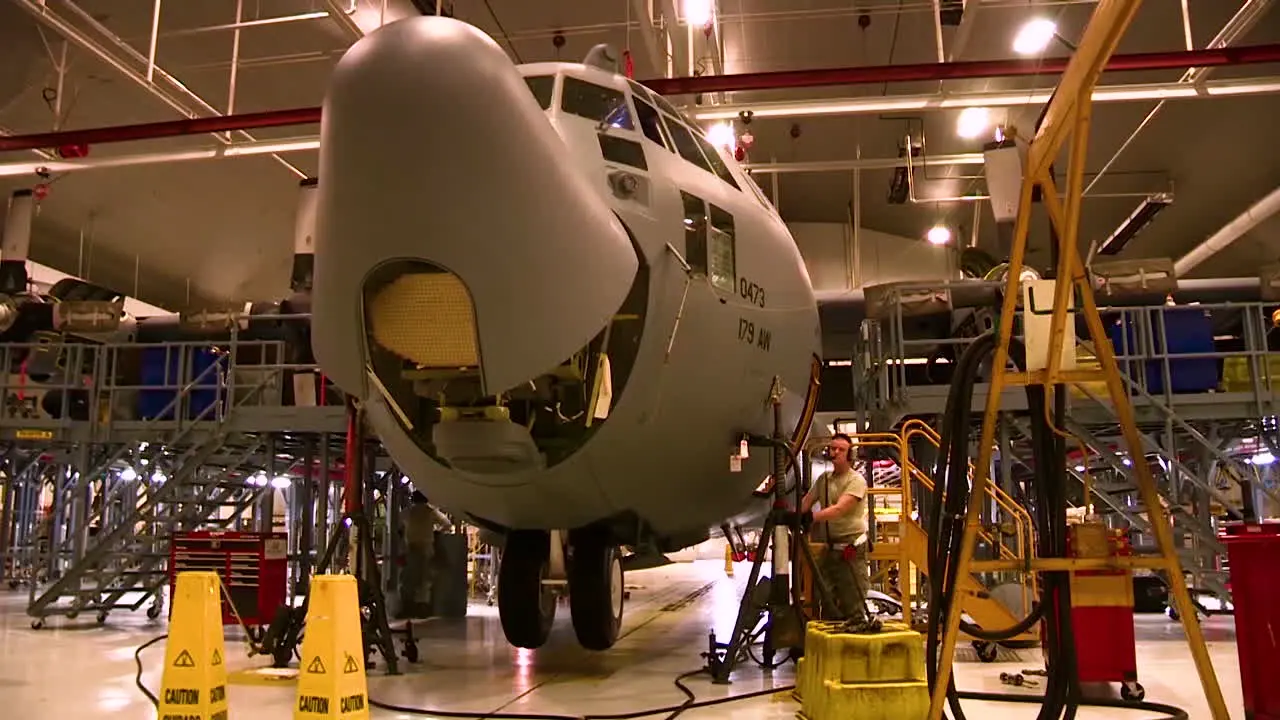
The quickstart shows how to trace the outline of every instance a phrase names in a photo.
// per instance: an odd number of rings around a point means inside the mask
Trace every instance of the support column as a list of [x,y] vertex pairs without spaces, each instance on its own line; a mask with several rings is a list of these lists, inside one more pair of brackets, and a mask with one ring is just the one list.
[[321,548],[327,547],[329,538],[330,518],[330,499],[332,488],[330,477],[331,468],[330,439],[329,433],[322,433],[320,437],[319,460],[316,480],[317,500],[315,522],[314,547]]
[[297,529],[298,537],[296,552],[295,588],[297,594],[304,595],[309,591],[309,583],[313,565],[312,559],[315,547],[315,534],[317,523],[323,519],[316,514],[317,498],[323,496],[323,485],[317,488],[317,477],[324,475],[315,471],[315,439],[309,436],[304,442],[303,459],[304,470],[297,486],[298,496],[298,515],[294,525]]
[[276,475],[275,438],[273,434],[269,434],[266,443],[266,461],[264,469],[267,480],[267,485],[262,496],[258,501],[254,511],[254,521],[253,525],[255,532],[268,533],[273,529],[274,500],[275,490],[271,483]]

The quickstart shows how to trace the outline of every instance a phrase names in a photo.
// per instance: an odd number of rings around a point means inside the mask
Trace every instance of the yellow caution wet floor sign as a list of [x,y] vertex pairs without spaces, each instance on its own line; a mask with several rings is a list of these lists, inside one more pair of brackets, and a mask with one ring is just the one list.
[[315,720],[319,718],[341,718],[345,720],[359,720],[368,718],[367,687],[356,578],[345,575],[319,575],[312,580],[300,665],[294,716],[295,720]]
[[222,621],[220,580],[215,572],[181,572],[177,577],[159,697],[158,720],[227,720],[225,649]]

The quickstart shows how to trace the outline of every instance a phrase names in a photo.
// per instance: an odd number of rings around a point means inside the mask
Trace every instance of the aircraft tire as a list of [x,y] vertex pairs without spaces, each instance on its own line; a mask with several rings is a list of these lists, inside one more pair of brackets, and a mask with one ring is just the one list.
[[606,537],[595,533],[574,538],[572,559],[568,567],[570,608],[574,630],[580,645],[589,650],[601,651],[611,648],[619,637],[622,621],[625,592],[621,550]]
[[556,595],[554,589],[541,583],[549,571],[549,532],[532,530],[528,531],[513,531],[507,535],[500,566],[497,591],[500,621],[507,639],[512,646],[528,649],[540,648],[549,637],[556,611]]

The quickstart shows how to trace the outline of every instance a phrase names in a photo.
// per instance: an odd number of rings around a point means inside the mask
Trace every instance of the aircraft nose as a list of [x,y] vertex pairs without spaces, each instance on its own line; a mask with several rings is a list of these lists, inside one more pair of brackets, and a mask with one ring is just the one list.
[[365,359],[351,347],[355,338],[372,336],[415,367],[478,362],[487,394],[503,392],[553,368],[589,342],[606,325],[626,297],[639,263],[627,232],[554,129],[526,83],[498,44],[474,26],[447,18],[419,16],[389,24],[353,44],[334,70],[322,115],[314,281],[313,348],[333,380],[353,393],[366,382]]

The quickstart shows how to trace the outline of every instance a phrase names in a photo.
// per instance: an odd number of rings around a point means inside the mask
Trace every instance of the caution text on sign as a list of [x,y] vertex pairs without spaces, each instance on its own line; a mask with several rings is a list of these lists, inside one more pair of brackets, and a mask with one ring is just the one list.
[[339,718],[346,720],[366,720],[369,716],[363,642],[355,578],[343,575],[324,575],[313,578],[302,647],[294,719]]
[[218,574],[210,572],[183,572],[177,576],[169,633],[166,643],[165,661],[158,702],[158,720],[227,720],[226,671],[223,660],[225,649],[221,616],[221,589]]

